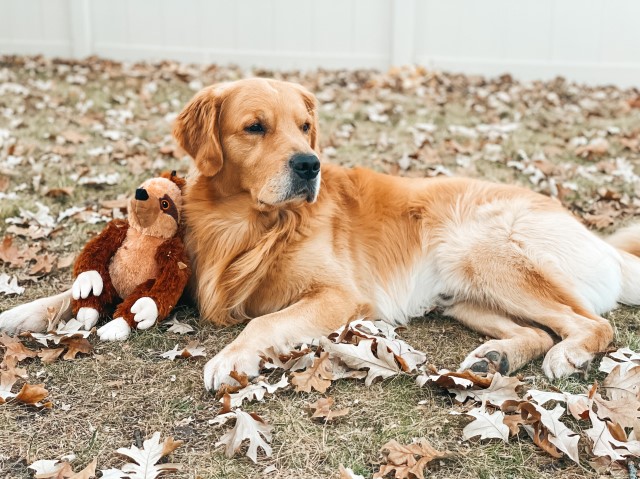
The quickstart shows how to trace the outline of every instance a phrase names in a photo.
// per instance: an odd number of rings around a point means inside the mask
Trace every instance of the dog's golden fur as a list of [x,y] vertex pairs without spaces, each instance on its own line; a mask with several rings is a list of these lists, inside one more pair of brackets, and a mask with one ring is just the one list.
[[[347,169],[318,161],[318,121],[315,97],[298,85],[271,80],[251,79],[212,86],[198,93],[177,118],[173,135],[195,162],[185,193],[186,242],[194,270],[192,289],[203,318],[222,326],[250,319],[242,333],[205,365],[205,385],[210,388],[231,380],[228,374],[233,369],[256,375],[261,351],[271,346],[281,351],[324,335],[355,318],[373,318],[401,324],[436,307],[470,327],[493,338],[469,354],[460,367],[483,371],[493,368],[506,374],[544,354],[543,371],[552,378],[585,371],[594,354],[606,348],[613,336],[612,326],[600,315],[620,303],[640,304],[640,226],[627,228],[604,240],[591,233],[555,200],[518,187],[460,178],[410,179],[384,175],[363,169]],[[69,292],[27,304],[0,315],[0,330],[16,331],[46,326],[46,308],[60,307]]]
[[[185,206],[188,229],[188,247],[195,266],[194,289],[202,317],[219,325],[252,319],[240,336],[210,361],[204,371],[207,387],[218,387],[232,369],[257,374],[259,352],[272,345],[280,350],[327,333],[354,318],[380,318],[399,324],[436,306],[472,328],[495,338],[471,353],[461,366],[483,371],[493,367],[506,374],[545,353],[544,371],[553,378],[585,370],[594,354],[606,348],[612,338],[612,327],[599,315],[619,302],[640,303],[640,260],[622,250],[638,252],[640,235],[626,231],[614,238],[615,248],[589,232],[554,200],[525,189],[460,178],[410,179],[389,176],[358,168],[350,170],[323,162],[317,202],[312,195],[291,195],[287,185],[292,171],[286,163],[293,154],[318,152],[316,103],[312,95],[296,85],[271,80],[251,79],[207,88],[198,94],[179,116],[173,133],[182,147],[194,158],[197,170],[189,181]],[[265,129],[259,134],[249,132],[247,127],[258,122]]]

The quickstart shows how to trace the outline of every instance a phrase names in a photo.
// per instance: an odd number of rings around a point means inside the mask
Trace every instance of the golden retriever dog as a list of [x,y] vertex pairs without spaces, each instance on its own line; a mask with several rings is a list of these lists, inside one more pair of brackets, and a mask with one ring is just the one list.
[[249,79],[207,87],[196,95],[177,118],[173,135],[196,164],[186,192],[187,244],[195,270],[193,290],[202,318],[221,326],[250,320],[240,335],[205,365],[205,386],[213,390],[229,380],[232,369],[256,376],[262,351],[271,346],[282,352],[326,334],[356,318],[381,319],[399,325],[436,307],[474,330],[494,338],[470,353],[460,366],[481,372],[494,369],[506,375],[544,354],[543,370],[551,379],[585,371],[593,357],[609,345],[614,331],[601,314],[621,303],[640,304],[640,227],[625,230],[605,241],[589,231],[555,200],[519,187],[459,178],[409,179],[331,165],[320,160],[317,106],[314,96],[296,84],[264,79]]
[[[314,96],[299,85],[272,80],[248,79],[206,87],[191,100],[176,120],[174,136],[193,159],[195,167],[185,192],[186,242],[194,271],[192,287],[202,318],[221,326],[250,320],[240,335],[205,365],[204,382],[209,390],[231,381],[231,370],[257,375],[262,351],[271,346],[285,352],[299,343],[312,341],[357,318],[380,319],[400,325],[437,307],[474,330],[494,338],[471,352],[459,367],[481,372],[495,369],[505,375],[544,354],[543,370],[550,379],[585,372],[595,354],[604,350],[613,338],[612,326],[600,315],[621,303],[640,304],[640,226],[628,228],[603,241],[552,199],[522,188],[462,178],[410,179],[385,175],[359,168],[347,169],[320,161],[317,106]],[[41,325],[48,307],[59,306],[66,293],[18,307],[0,316],[0,329],[15,331]]]

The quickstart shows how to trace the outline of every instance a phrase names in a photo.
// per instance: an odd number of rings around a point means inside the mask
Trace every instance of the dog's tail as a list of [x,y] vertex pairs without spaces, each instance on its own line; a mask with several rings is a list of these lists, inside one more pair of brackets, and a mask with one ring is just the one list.
[[640,305],[640,222],[618,230],[606,239],[607,242],[618,249],[622,253],[623,260],[621,265],[623,277],[622,293],[619,302],[630,305]]
[[71,289],[70,289],[59,294],[52,296],[35,300],[18,306],[0,314],[0,331],[7,332],[13,334],[24,331],[41,332],[46,331],[49,321],[53,318],[65,320],[71,319],[72,313],[71,303],[72,295]]

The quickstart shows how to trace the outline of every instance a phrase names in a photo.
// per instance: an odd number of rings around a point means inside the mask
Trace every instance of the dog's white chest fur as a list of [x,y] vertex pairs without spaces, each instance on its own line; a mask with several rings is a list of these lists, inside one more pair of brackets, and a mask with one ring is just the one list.
[[434,309],[438,304],[438,299],[443,291],[443,286],[433,259],[425,258],[415,262],[408,270],[395,272],[385,284],[379,283],[375,285],[374,297],[377,316],[381,319],[392,324],[406,324],[411,318],[420,316]]

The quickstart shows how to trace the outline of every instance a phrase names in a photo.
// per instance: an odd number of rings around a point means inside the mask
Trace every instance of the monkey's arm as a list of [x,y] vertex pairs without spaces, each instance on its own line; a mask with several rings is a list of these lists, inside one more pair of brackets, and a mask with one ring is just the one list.
[[102,314],[105,305],[111,304],[116,298],[117,294],[112,284],[109,274],[109,266],[111,259],[125,240],[128,229],[128,223],[123,220],[112,220],[101,233],[87,243],[76,260],[73,271],[75,280],[72,288],[73,298],[73,312],[75,316],[81,308],[92,308]]

